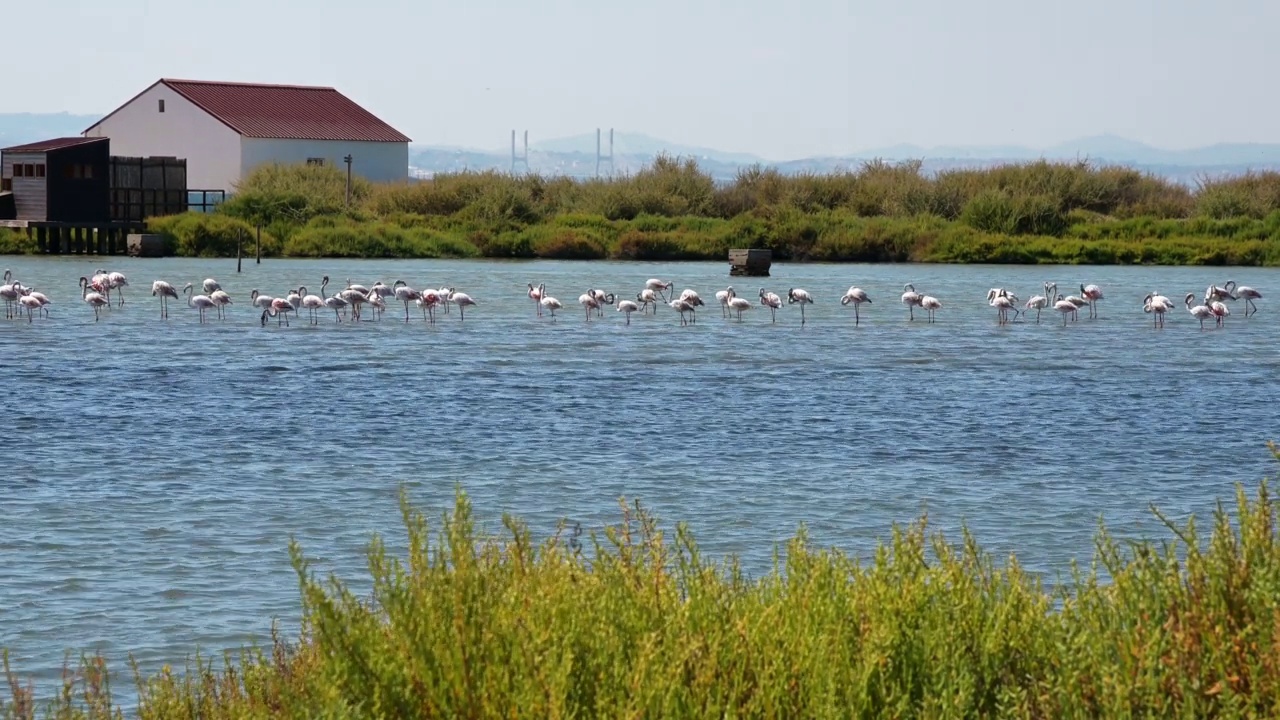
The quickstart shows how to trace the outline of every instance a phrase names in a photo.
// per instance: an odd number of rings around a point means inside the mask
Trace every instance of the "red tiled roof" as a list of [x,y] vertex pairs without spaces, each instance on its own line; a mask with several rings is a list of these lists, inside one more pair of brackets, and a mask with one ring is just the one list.
[[243,136],[252,138],[392,142],[410,142],[410,139],[331,87],[321,87],[162,79],[162,83]]
[[88,143],[108,141],[106,137],[62,137],[0,149],[0,151],[10,153],[38,153],[56,150]]

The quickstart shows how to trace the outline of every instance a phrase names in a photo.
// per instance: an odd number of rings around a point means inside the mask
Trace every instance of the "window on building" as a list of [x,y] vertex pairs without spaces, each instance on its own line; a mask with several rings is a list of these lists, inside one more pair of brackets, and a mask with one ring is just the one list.
[[24,164],[24,177],[36,177],[35,172],[35,164]]
[[0,192],[8,192],[12,191],[12,180],[9,178],[0,179]]
[[15,178],[22,177],[22,164],[14,164],[12,167],[12,176]]
[[306,163],[309,166],[321,166],[325,165],[325,158],[307,158]]
[[158,99],[158,110],[161,114],[165,112],[165,99]]
[[46,168],[45,164],[41,163],[35,165],[35,177],[42,178],[46,176]]
[[82,176],[85,179],[93,179],[93,166],[87,164],[83,165]]

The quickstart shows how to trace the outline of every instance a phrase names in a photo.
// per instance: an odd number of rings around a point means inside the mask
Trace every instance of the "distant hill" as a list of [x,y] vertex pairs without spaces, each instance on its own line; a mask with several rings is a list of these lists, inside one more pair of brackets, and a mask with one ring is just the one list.
[[[1238,174],[1250,170],[1280,170],[1280,144],[1224,143],[1184,150],[1161,149],[1115,135],[1106,134],[1082,138],[1044,148],[1009,145],[924,147],[906,144],[870,149],[845,156],[802,158],[771,163],[752,153],[732,152],[671,142],[640,133],[616,131],[614,137],[614,173],[631,174],[651,164],[658,153],[695,158],[703,169],[719,180],[732,180],[742,168],[758,164],[789,174],[804,172],[824,173],[856,169],[867,161],[878,158],[890,161],[922,159],[924,172],[963,167],[979,167],[1044,158],[1052,160],[1088,159],[1095,163],[1120,164],[1188,184],[1204,176]],[[413,144],[410,149],[410,175],[425,176],[440,172],[511,170],[510,146],[504,142],[494,150]],[[596,176],[596,134],[592,132],[561,138],[531,140],[528,167],[533,172],[586,178]],[[55,137],[78,135],[101,116],[64,113],[0,113],[0,148]],[[607,153],[608,131],[602,133],[602,149]],[[607,175],[610,169],[604,164],[601,173]]]
[[1039,149],[1022,146],[944,146],[927,148],[911,145],[897,145],[857,153],[856,157],[880,157],[885,159],[928,158],[1002,160],[1069,159],[1079,158],[1124,164],[1187,166],[1210,166],[1256,164],[1280,164],[1280,144],[1226,143],[1184,150],[1170,150],[1158,148],[1118,136],[1105,134],[1078,139]]
[[0,113],[0,147],[6,147],[59,137],[77,136],[102,117],[98,115],[84,115],[64,113],[22,113],[8,114]]

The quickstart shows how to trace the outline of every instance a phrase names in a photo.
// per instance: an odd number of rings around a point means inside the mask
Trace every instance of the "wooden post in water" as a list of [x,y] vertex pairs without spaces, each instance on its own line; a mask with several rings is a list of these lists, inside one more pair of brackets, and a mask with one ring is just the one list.
[[257,239],[256,260],[256,264],[260,264],[261,258],[261,224],[257,224]]
[[237,228],[237,273],[241,272],[242,249],[243,241],[243,232],[242,228]]

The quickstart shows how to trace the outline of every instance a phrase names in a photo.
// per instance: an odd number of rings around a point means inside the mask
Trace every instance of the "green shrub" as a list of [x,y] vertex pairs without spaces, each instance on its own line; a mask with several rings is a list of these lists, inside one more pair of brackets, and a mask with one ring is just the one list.
[[0,228],[0,255],[19,255],[34,254],[38,252],[38,244],[34,232],[29,238],[24,231],[10,228]]
[[[256,228],[241,220],[218,213],[189,212],[175,215],[149,218],[147,222],[148,231],[162,236],[169,245],[168,251],[179,256],[221,258],[236,256],[238,243],[243,243],[244,255],[254,255],[258,238]],[[261,251],[265,258],[280,255],[281,243],[269,233],[263,232],[261,236]]]

